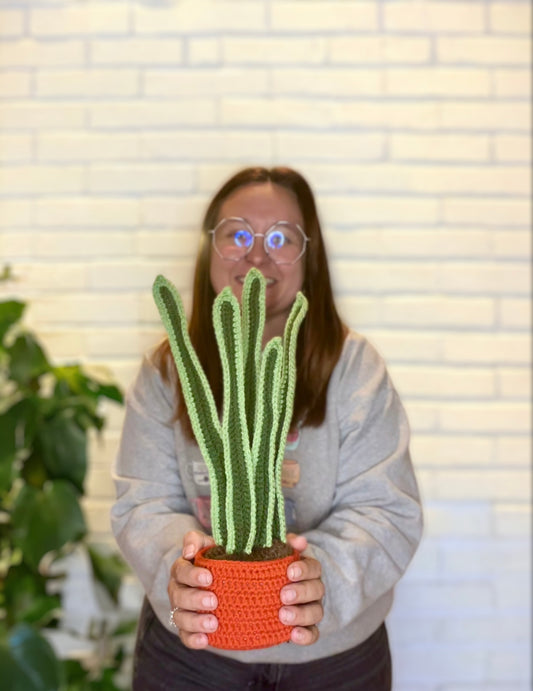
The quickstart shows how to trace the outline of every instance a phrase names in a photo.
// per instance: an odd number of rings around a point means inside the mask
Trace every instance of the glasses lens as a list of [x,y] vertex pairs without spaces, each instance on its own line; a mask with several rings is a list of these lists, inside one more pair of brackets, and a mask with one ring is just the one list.
[[265,236],[265,247],[270,257],[277,263],[293,263],[300,257],[304,250],[305,242],[305,238],[298,226],[288,223],[281,222],[275,225]]
[[246,222],[241,219],[224,219],[216,228],[214,234],[214,243],[217,250],[221,256],[228,259],[237,260],[243,257],[247,252],[253,243],[253,232]]

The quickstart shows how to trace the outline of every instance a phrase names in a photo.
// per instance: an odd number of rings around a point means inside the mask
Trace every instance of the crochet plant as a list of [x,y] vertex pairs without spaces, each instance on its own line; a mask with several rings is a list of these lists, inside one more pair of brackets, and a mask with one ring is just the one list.
[[158,276],[153,285],[154,297],[169,339],[192,429],[207,466],[211,485],[211,518],[213,537],[217,545],[224,547],[227,554],[250,554],[254,549],[271,547],[275,541],[285,542],[286,529],[284,503],[281,487],[281,473],[286,440],[292,417],[296,377],[296,351],[298,331],[307,310],[307,301],[302,293],[298,293],[287,321],[283,338],[275,337],[262,348],[265,319],[265,300],[266,280],[257,269],[251,269],[244,282],[242,297],[242,314],[238,301],[228,286],[216,298],[213,305],[213,323],[223,372],[223,403],[220,417],[206,376],[189,338],[187,320],[181,299],[175,287],[162,276]]

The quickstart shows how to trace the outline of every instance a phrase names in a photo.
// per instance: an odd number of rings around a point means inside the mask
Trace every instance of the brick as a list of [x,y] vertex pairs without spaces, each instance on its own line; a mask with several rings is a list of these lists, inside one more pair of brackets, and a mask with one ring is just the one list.
[[431,44],[429,39],[425,37],[410,37],[387,35],[378,35],[374,36],[347,36],[331,37],[328,42],[329,50],[329,61],[333,64],[388,64],[392,63],[407,64],[419,64],[428,62],[431,57]]
[[529,363],[531,354],[529,334],[521,334],[491,333],[479,334],[466,332],[466,333],[446,333],[442,340],[442,360],[449,362],[462,363],[466,365],[478,364],[495,365],[520,365]]
[[303,64],[316,65],[324,62],[326,55],[326,40],[321,37],[308,37],[302,38],[295,36],[289,42],[284,38],[277,38],[257,36],[252,38],[247,37],[234,36],[230,38],[222,38],[221,52],[223,63],[230,65],[236,64],[245,66],[254,65],[288,65]]
[[154,166],[136,165],[131,164],[127,165],[115,165],[111,166],[93,165],[88,172],[88,191],[96,193],[176,193],[180,193],[192,191],[192,178],[190,169],[183,166],[162,165]]
[[179,225],[198,225],[202,219],[207,203],[207,199],[190,195],[185,198],[172,198],[152,197],[143,199],[141,203],[141,211],[144,225],[152,226],[169,227],[174,228]]
[[168,39],[160,37],[155,39],[141,38],[130,38],[118,40],[113,39],[101,40],[93,40],[90,45],[90,63],[99,66],[107,65],[131,67],[137,65],[183,65],[184,49],[183,41],[176,38]]
[[216,113],[213,99],[192,99],[187,99],[187,107],[184,106],[182,101],[170,101],[163,103],[154,103],[144,102],[91,104],[89,108],[91,125],[96,128],[117,128],[121,129],[138,128],[174,128],[184,125],[191,125],[198,126],[215,124]]
[[531,137],[526,135],[515,135],[499,134],[494,137],[494,146],[495,156],[497,161],[512,162],[524,162],[531,163]]
[[14,134],[4,135],[0,134],[0,162],[26,162],[32,157],[32,141],[30,136],[26,134]]
[[512,232],[495,230],[491,233],[492,247],[492,253],[497,258],[513,258],[525,261],[529,260],[532,252],[530,231],[519,231]]
[[[517,643],[527,639],[529,627],[528,618],[517,612],[513,614],[496,613],[492,616],[476,617],[469,619],[449,619],[442,625],[442,641],[460,643],[474,640],[492,644],[502,644]],[[500,687],[487,686],[488,689],[499,691]]]
[[203,131],[161,134],[147,134],[142,137],[141,144],[141,154],[144,159],[154,159],[158,160],[173,159],[182,162],[188,159],[194,161],[213,160],[217,161],[224,160],[235,161],[241,163],[245,161],[269,160],[271,156],[272,144],[271,136],[267,133],[261,132],[222,132],[221,131]]
[[87,285],[85,267],[81,264],[70,263],[68,264],[40,264],[35,262],[30,264],[19,263],[16,268],[16,272],[19,279],[24,281],[27,289],[41,293],[70,292],[78,290],[83,290]]
[[36,235],[33,243],[35,255],[42,258],[77,258],[82,257],[86,258],[93,257],[97,258],[115,256],[125,257],[132,254],[134,247],[134,238],[130,233],[100,232],[74,232],[70,230],[66,232],[41,232]]
[[[313,138],[313,145],[309,147],[309,133],[275,133],[274,138],[274,146],[278,157],[293,161],[306,160],[317,160],[324,164],[331,160],[339,161],[380,160],[385,154],[385,137],[381,134],[339,133],[339,134],[329,132],[317,133]],[[356,174],[363,169],[350,165],[345,167],[345,172],[353,176],[355,171],[357,179],[356,184],[360,181],[361,176]],[[334,166],[328,170],[332,171],[337,170],[337,184],[339,183],[338,168]],[[343,185],[348,181],[343,175]]]
[[436,46],[437,58],[442,63],[493,65],[501,66],[506,64],[517,65],[528,65],[530,56],[530,44],[528,39],[491,36],[464,36],[460,37],[438,37]]
[[438,214],[438,205],[437,200],[412,197],[377,196],[379,195],[356,198],[352,196],[332,196],[324,197],[321,204],[321,213],[327,224],[351,224],[355,218],[360,223],[379,223],[390,224],[402,218],[402,223],[436,223]]
[[494,32],[510,34],[529,34],[531,25],[531,7],[530,3],[526,3],[492,2],[489,7],[489,28]]
[[492,326],[495,321],[495,304],[493,300],[487,298],[471,297],[455,297],[419,296],[417,297],[389,297],[383,301],[382,310],[382,317],[385,324],[406,327],[420,326],[425,328],[438,327],[450,327],[457,328],[462,327],[475,328]]
[[530,411],[527,403],[513,403],[493,402],[489,401],[485,403],[478,402],[469,404],[463,403],[453,405],[443,404],[440,408],[440,417],[443,430],[454,432],[460,431],[478,433],[494,433],[498,432],[509,433],[517,433],[529,428],[530,420]]
[[475,136],[471,135],[466,136],[458,134],[425,134],[418,132],[416,133],[398,133],[390,135],[390,155],[392,159],[408,161],[488,161],[490,157],[490,138],[486,135]]
[[387,362],[392,363],[413,363],[434,362],[440,360],[441,344],[441,337],[437,335],[423,332],[419,333],[396,331],[391,332],[378,329],[365,328],[365,336],[377,346],[378,350],[382,352]]
[[447,293],[453,293],[474,294],[478,293],[499,295],[512,294],[529,294],[531,279],[530,268],[527,263],[519,264],[515,262],[505,262],[501,260],[499,262],[486,264],[480,262],[476,263],[449,263],[444,266],[435,267],[435,279],[439,286]]
[[121,35],[128,33],[129,29],[129,6],[120,4],[113,5],[97,1],[77,6],[49,7],[45,9],[33,9],[30,13],[30,31],[32,35],[41,37],[64,36]]
[[[24,32],[24,12],[19,10],[11,9],[0,9],[0,37],[5,38],[11,38],[21,36]],[[2,48],[0,46],[0,57],[1,53]]]
[[505,538],[510,537],[529,537],[530,533],[532,517],[532,512],[531,507],[526,505],[504,504],[497,504],[493,509],[495,529],[496,536]]
[[134,32],[138,34],[200,34],[216,32],[220,33],[244,31],[244,32],[257,31],[261,33],[265,28],[265,9],[262,2],[251,2],[216,0],[184,0],[172,7],[172,12],[162,11],[160,6],[135,5],[133,9],[133,20]]
[[153,229],[148,232],[141,232],[136,235],[136,254],[145,257],[151,257],[153,256],[179,258],[187,257],[194,261],[196,255],[200,234],[197,227],[193,230],[180,230],[162,231]]
[[89,530],[95,537],[100,533],[110,534],[110,514],[111,502],[107,499],[95,499],[87,497],[82,501],[82,506]]
[[29,73],[17,71],[9,71],[5,70],[0,72],[0,98],[20,98],[29,96],[31,87],[31,78]]
[[378,266],[373,262],[337,261],[333,261],[333,272],[336,277],[336,288],[341,293],[348,293],[354,290],[368,294],[375,292],[418,292],[423,291],[432,283],[435,267],[427,264],[414,266],[404,263],[391,265],[385,264]]
[[22,259],[29,261],[33,253],[32,240],[31,234],[27,232],[12,232],[2,231],[0,234],[0,257],[2,257],[2,263],[8,260],[14,260],[18,261]]
[[400,2],[387,3],[384,8],[384,27],[389,31],[406,31],[422,33],[480,33],[485,29],[484,7],[478,3],[455,2],[451,1],[445,3],[416,1],[412,2],[398,1]]
[[491,88],[490,73],[486,70],[468,68],[456,69],[443,67],[435,67],[430,69],[418,68],[414,69],[400,68],[390,68],[385,71],[385,93],[394,96],[403,95],[426,97],[434,96],[439,97],[468,96],[468,97],[489,96]]
[[532,383],[529,368],[523,368],[521,369],[500,369],[497,373],[499,395],[504,399],[509,400],[518,400],[522,399],[531,400],[532,390]]
[[[519,612],[531,612],[531,572],[523,573],[502,574],[493,584],[495,595],[495,605],[497,609],[503,610],[512,608]],[[527,670],[527,666],[524,665],[518,669]],[[515,671],[512,678],[516,678],[516,669]]]
[[84,293],[51,296],[47,297],[35,296],[32,302],[32,317],[40,326],[52,324],[56,327],[65,324],[71,329],[73,325],[84,324],[96,329],[100,325],[110,324],[111,325],[135,322],[138,317],[138,307],[136,297],[132,294],[122,294],[110,292],[98,291],[90,294]]
[[490,226],[513,227],[528,227],[530,220],[531,206],[528,199],[496,198],[463,197],[445,199],[443,203],[444,221],[451,223],[464,223],[485,224]]
[[262,69],[237,70],[229,68],[221,68],[217,70],[188,70],[158,71],[146,70],[143,79],[145,94],[150,97],[154,96],[168,98],[179,96],[210,96],[227,95],[243,93],[248,94],[265,94],[268,90],[268,74],[266,70]]
[[[486,502],[469,505],[464,505],[457,502],[435,502],[431,501],[424,506],[425,524],[425,535],[431,537],[461,538],[476,537],[490,537],[492,524],[490,503]],[[446,545],[440,548],[444,553],[443,563],[446,564]],[[449,573],[454,573],[452,569]]]
[[487,130],[504,130],[518,132],[529,132],[530,126],[530,109],[528,104],[516,102],[511,103],[478,101],[466,102],[454,101],[445,101],[439,105],[437,121],[439,127],[447,129],[458,129],[473,130],[478,133]]
[[506,70],[500,69],[494,71],[493,75],[494,79],[494,88],[496,96],[507,98],[518,97],[525,99],[531,99],[531,75],[530,70],[525,70],[512,69]]
[[[375,326],[381,324],[380,307],[380,302],[378,298],[365,296],[356,297],[352,295],[344,295],[336,293],[336,303],[340,312],[349,325],[353,328],[362,328],[363,324],[366,327],[373,325]],[[335,284],[336,280],[333,276],[333,283]]]
[[140,329],[134,324],[120,329],[114,328],[101,328],[97,331],[89,330],[85,338],[88,356],[92,358],[128,357],[138,357],[159,342],[162,338],[162,328],[146,328]]
[[529,473],[525,470],[492,470],[485,468],[481,470],[434,470],[434,483],[431,496],[425,497],[429,499],[484,501],[528,501],[530,493]]
[[[441,581],[425,583],[415,582],[402,584],[402,596],[405,606],[409,607],[413,616],[431,613],[441,613],[453,618],[458,616],[465,617],[486,611],[492,604],[492,596],[491,589],[486,580],[472,583],[456,581],[445,582]],[[444,677],[438,677],[440,681],[444,681]]]
[[[279,128],[295,127],[300,128],[304,126],[321,127],[330,126],[334,120],[333,114],[335,109],[332,103],[317,101],[317,99],[271,98],[222,97],[220,105],[220,125],[225,126],[281,127]],[[338,103],[337,108],[341,109]]]
[[128,161],[137,159],[140,154],[139,134],[126,134],[116,133],[110,134],[95,133],[86,131],[81,133],[51,132],[45,132],[37,134],[36,145],[36,155],[38,160],[51,162],[86,161],[105,161],[109,160]]
[[485,468],[493,462],[495,455],[495,441],[489,437],[481,435],[459,435],[438,433],[434,434],[418,434],[411,439],[411,448],[413,456],[416,460],[417,467],[437,468],[442,465],[451,468],[461,468],[474,465],[481,468]]
[[85,51],[82,41],[39,41],[32,39],[24,39],[19,41],[0,44],[0,63],[5,67],[63,67],[83,66],[85,58]]
[[485,573],[498,574],[503,571],[510,572],[527,572],[529,564],[529,539],[527,542],[522,538],[501,540],[494,539],[482,540],[468,539],[448,541],[441,546],[443,572],[453,578],[462,577],[466,579],[474,578],[481,578]]
[[501,327],[513,329],[531,329],[531,306],[529,300],[518,298],[502,298],[499,302],[498,308],[499,318],[498,320]]
[[221,62],[222,51],[221,40],[218,38],[200,38],[190,37],[187,44],[187,64],[195,66],[209,65],[207,66],[219,65]]
[[33,208],[32,204],[25,199],[16,199],[14,200],[0,199],[0,227],[27,226],[31,223]]
[[36,76],[36,94],[43,97],[58,96],[92,98],[134,96],[138,94],[139,86],[138,74],[132,69],[111,71],[99,70],[79,70],[39,72]]
[[57,194],[82,193],[84,184],[84,173],[81,168],[69,166],[65,167],[33,166],[15,166],[0,168],[0,188],[4,194],[24,194],[30,196],[38,194]]
[[344,32],[356,30],[376,30],[378,26],[378,9],[375,3],[362,1],[355,3],[340,2],[333,0],[326,4],[301,0],[297,2],[289,0],[274,0],[270,6],[270,25],[273,30],[283,32],[309,32],[318,30],[322,33],[331,31],[340,30]]
[[115,496],[115,491],[114,486],[109,469],[104,469],[98,468],[92,463],[89,467],[86,480],[86,492],[90,499],[91,503],[96,500],[114,500]]
[[100,290],[146,290],[150,291],[154,280],[158,273],[176,277],[176,286],[179,290],[184,286],[191,286],[194,266],[190,262],[178,261],[163,263],[159,260],[155,261],[140,260],[123,261],[103,262],[92,265],[87,268],[88,283],[90,288]]
[[529,433],[531,422],[529,422],[524,429],[526,436],[511,436],[499,435],[496,441],[496,454],[495,459],[497,463],[507,466],[511,466],[520,467],[525,466],[529,467],[531,460],[532,442]]
[[27,103],[10,103],[0,106],[0,120],[4,132],[9,129],[18,130],[38,130],[42,131],[51,130],[74,129],[83,128],[85,121],[85,113],[83,105],[62,104],[52,104],[29,102]]
[[[508,682],[518,679],[522,683],[531,683],[531,677],[529,671],[531,667],[531,648],[529,639],[525,639],[521,644],[513,644],[499,647],[495,649],[489,657],[487,675],[489,679],[496,681]],[[529,591],[522,591],[527,599]]]
[[438,405],[429,405],[427,400],[422,403],[405,399],[403,402],[406,408],[411,429],[414,434],[433,432],[436,428],[438,423]]
[[39,329],[39,337],[49,355],[54,362],[58,361],[65,362],[74,359],[79,360],[80,354],[84,353],[84,344],[82,334],[78,331],[71,329],[55,329],[45,330]]
[[295,93],[303,93],[306,97],[315,96],[321,97],[326,96],[337,98],[365,95],[377,96],[383,94],[383,80],[379,71],[372,69],[338,69],[326,68],[298,69],[289,68],[279,69],[273,68],[272,73],[273,88],[276,94],[290,96]]
[[496,388],[495,376],[489,369],[475,368],[471,367],[466,371],[461,368],[423,366],[419,367],[409,366],[391,365],[390,368],[396,385],[402,395],[411,398],[448,399],[468,399],[480,397],[492,398],[495,394]]
[[50,227],[59,227],[63,226],[88,228],[93,227],[111,227],[115,228],[136,226],[140,219],[138,202],[136,200],[105,198],[65,198],[43,199],[36,201],[36,221],[39,226]]

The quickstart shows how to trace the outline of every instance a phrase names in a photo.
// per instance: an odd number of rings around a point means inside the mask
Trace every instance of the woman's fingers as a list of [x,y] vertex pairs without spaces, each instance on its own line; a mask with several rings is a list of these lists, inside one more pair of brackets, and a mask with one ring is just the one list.
[[183,544],[182,557],[188,560],[192,560],[199,551],[205,547],[215,544],[213,538],[199,531],[191,531],[186,533],[183,540]]
[[291,641],[298,645],[306,646],[311,645],[318,640],[319,636],[318,628],[316,626],[312,626],[307,628],[299,627],[294,627],[291,632]]

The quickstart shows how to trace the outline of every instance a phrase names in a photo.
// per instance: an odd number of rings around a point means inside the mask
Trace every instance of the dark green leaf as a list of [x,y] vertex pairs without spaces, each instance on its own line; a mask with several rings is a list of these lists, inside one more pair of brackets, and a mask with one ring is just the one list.
[[63,410],[45,422],[38,432],[38,442],[45,465],[52,478],[64,478],[70,480],[82,493],[87,466],[87,443],[85,431],[79,427],[74,417],[74,410]]
[[0,641],[0,677],[3,689],[7,691],[58,691],[61,685],[61,666],[51,646],[43,637],[30,627],[26,625],[19,625],[11,631],[7,640]]
[[98,581],[100,581],[115,602],[118,602],[118,595],[121,582],[124,575],[129,569],[123,560],[116,554],[105,554],[95,546],[90,546],[88,549],[91,560],[94,575]]
[[42,374],[50,370],[50,366],[46,356],[42,348],[35,338],[30,333],[24,333],[17,338],[13,344],[7,350],[10,357],[10,362],[9,369],[11,378],[18,383],[22,385],[28,385],[34,380]]
[[34,431],[37,412],[34,402],[31,398],[24,398],[0,415],[0,493],[9,491],[14,477],[14,469],[13,464],[19,452],[29,448]]
[[86,526],[75,489],[69,482],[57,480],[46,484],[42,490],[27,485],[23,487],[17,498],[12,515],[13,541],[22,550],[25,560],[32,568],[37,569],[41,558],[48,552],[58,550],[68,542],[79,540],[86,532]]
[[8,624],[23,621],[41,626],[49,623],[60,607],[60,597],[48,595],[46,591],[46,579],[38,573],[29,569],[25,564],[11,567],[6,577],[4,586],[5,604],[7,612]]
[[25,309],[25,304],[18,301],[4,301],[0,303],[0,343],[2,343],[5,335],[11,326],[20,320]]

